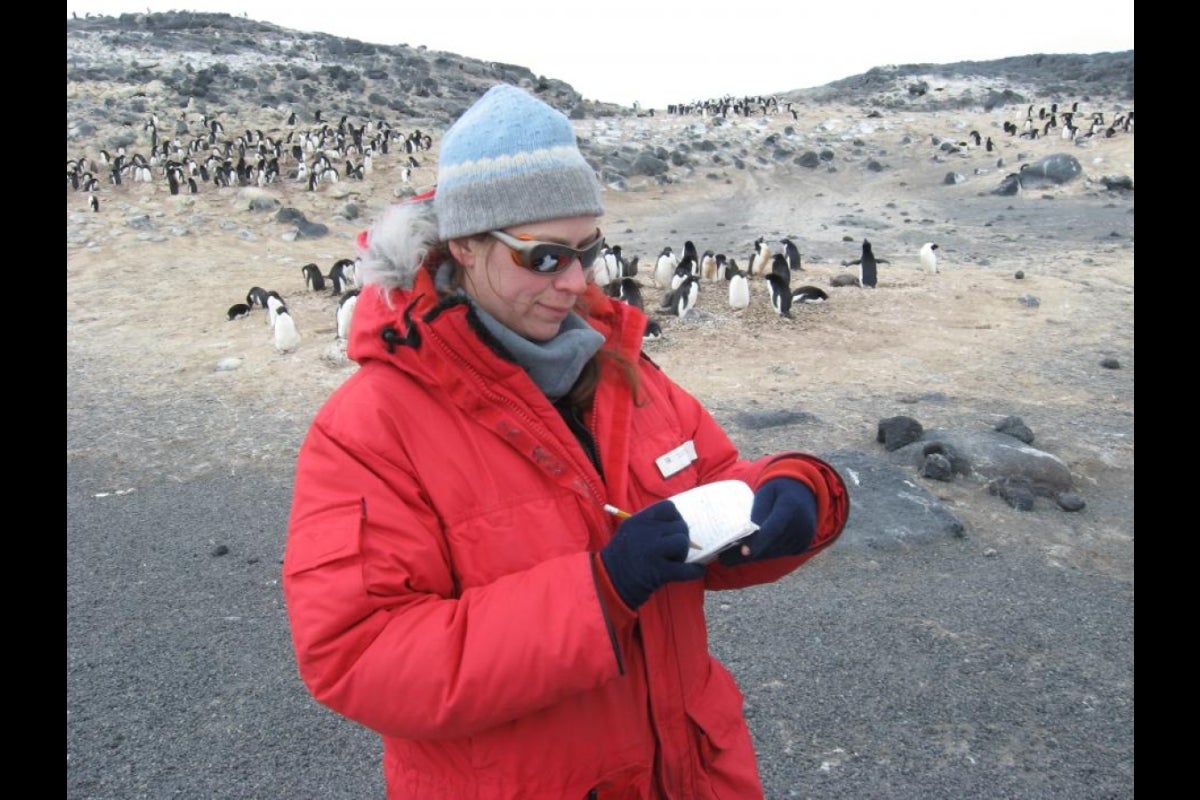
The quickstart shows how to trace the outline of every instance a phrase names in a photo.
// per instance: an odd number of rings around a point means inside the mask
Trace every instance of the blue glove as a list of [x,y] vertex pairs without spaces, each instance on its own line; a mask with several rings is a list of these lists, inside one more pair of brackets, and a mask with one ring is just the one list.
[[[795,479],[781,477],[768,480],[756,491],[751,512],[751,520],[759,525],[759,529],[742,541],[740,545],[729,548],[719,555],[720,563],[729,566],[783,556],[798,555],[807,549],[815,535],[817,517],[816,498],[807,485]],[[750,556],[742,555],[743,546],[750,546]]]
[[645,602],[654,591],[667,582],[692,580],[702,576],[707,568],[702,564],[691,564],[684,562],[689,552],[689,534],[687,525],[672,502],[665,500],[645,508],[622,522],[610,542],[601,550],[600,555],[613,586],[629,608],[636,609]]

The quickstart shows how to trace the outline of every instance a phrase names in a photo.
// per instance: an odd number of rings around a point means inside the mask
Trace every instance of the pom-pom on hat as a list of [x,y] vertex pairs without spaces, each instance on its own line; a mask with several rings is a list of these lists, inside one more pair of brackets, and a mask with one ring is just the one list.
[[580,153],[572,124],[565,115],[516,86],[502,84],[492,87],[449,128],[441,140],[434,204],[438,219],[439,238],[445,240],[531,222],[581,215],[601,216],[604,212],[595,172]]

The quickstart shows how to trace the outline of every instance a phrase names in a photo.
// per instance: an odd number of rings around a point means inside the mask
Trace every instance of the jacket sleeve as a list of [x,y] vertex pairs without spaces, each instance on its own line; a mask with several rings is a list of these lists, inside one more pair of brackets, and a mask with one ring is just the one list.
[[[314,422],[299,451],[283,569],[284,596],[300,675],[314,697],[329,708],[382,734],[414,739],[466,736],[525,715],[614,679],[619,673],[587,552],[558,556],[489,584],[459,591],[437,517],[424,501],[417,474],[394,443],[385,453],[362,410],[333,412],[326,406]],[[359,420],[338,425],[337,416]]]
[[728,567],[715,561],[709,568],[705,577],[707,589],[727,589],[774,581],[793,571],[817,553],[831,546],[841,534],[849,517],[849,495],[843,478],[829,463],[814,455],[799,451],[783,452],[751,460],[742,458],[726,433],[699,401],[664,376],[674,405],[681,420],[689,421],[698,456],[699,484],[729,479],[743,480],[754,490],[773,477],[791,477],[808,485],[817,499],[818,516],[816,533],[808,549],[802,554]]

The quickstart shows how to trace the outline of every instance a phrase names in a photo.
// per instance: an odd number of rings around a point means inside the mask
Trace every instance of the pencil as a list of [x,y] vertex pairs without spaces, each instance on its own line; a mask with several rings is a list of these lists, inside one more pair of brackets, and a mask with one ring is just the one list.
[[[610,514],[621,520],[627,519],[633,515],[610,504],[604,504],[603,508],[605,512]],[[698,550],[703,549],[703,546],[689,540],[689,548]]]

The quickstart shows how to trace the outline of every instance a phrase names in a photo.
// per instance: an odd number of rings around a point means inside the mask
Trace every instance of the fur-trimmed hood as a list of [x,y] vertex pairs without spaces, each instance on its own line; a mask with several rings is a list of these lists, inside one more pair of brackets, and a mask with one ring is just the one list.
[[367,233],[366,248],[359,265],[359,273],[364,285],[373,285],[387,292],[395,288],[412,289],[417,271],[424,264],[441,258],[437,218],[431,197],[423,195],[390,206],[370,227]]

